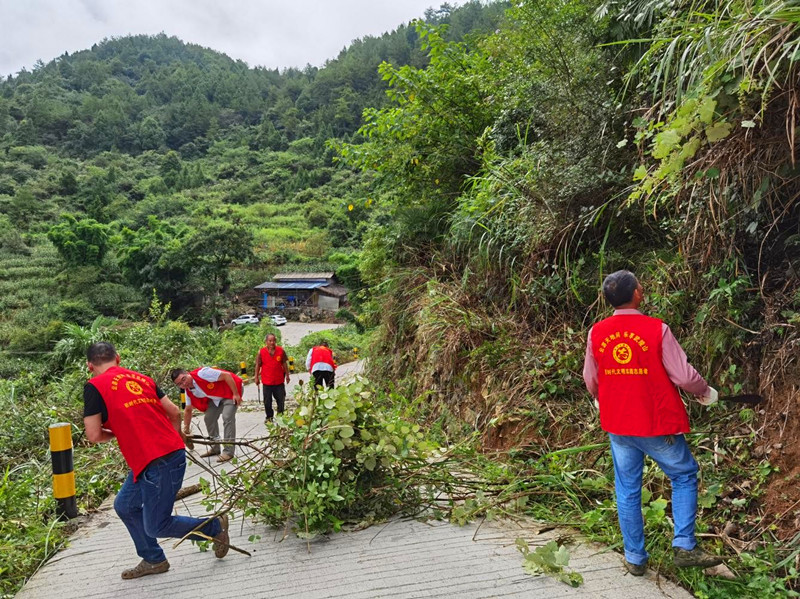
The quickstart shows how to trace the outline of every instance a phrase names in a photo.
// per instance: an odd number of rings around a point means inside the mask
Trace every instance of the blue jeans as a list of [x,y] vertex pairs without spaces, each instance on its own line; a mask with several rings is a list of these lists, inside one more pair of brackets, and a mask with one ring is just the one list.
[[698,484],[697,479],[698,466],[683,435],[647,437],[624,436],[609,434],[614,468],[618,515],[624,543],[625,559],[631,564],[643,564],[648,560],[648,554],[645,548],[644,527],[641,500],[643,468],[645,455],[650,456],[670,479],[672,486],[672,512],[674,527],[673,547],[691,550],[696,546],[695,529]]
[[[186,466],[185,450],[181,449],[150,462],[138,477],[138,481],[134,482],[132,472],[129,473],[114,502],[115,511],[126,526],[133,541],[138,555],[147,562],[156,563],[166,560],[165,554],[158,543],[156,537],[169,537],[180,538],[204,523],[203,532],[212,537],[217,535],[221,529],[218,519],[202,519],[172,515],[176,494],[181,487]],[[188,539],[203,540],[203,536],[191,535]]]

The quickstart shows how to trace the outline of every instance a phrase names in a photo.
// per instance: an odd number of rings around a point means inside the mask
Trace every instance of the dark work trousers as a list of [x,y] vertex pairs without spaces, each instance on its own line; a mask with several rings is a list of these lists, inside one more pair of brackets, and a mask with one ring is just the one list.
[[334,388],[335,373],[331,371],[316,371],[312,373],[314,378],[314,382],[315,386],[323,387],[323,382],[329,388]]
[[274,397],[277,408],[277,412],[280,414],[284,412],[284,406],[286,393],[285,384],[280,384],[278,385],[263,385],[263,396],[267,419],[272,419],[274,415],[272,404],[272,398]]

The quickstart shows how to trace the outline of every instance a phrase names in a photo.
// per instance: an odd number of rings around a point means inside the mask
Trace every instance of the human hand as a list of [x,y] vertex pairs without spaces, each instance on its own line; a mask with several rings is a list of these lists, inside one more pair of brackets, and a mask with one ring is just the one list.
[[717,390],[710,386],[709,386],[706,392],[701,396],[697,398],[697,402],[705,406],[709,406],[717,402],[719,398],[719,395]]
[[600,409],[599,402],[597,398],[594,398],[593,401],[594,407],[599,411]]
[[234,403],[238,406],[240,405],[242,401],[242,397],[239,395],[235,395],[233,398]]
[[285,377],[285,381],[287,385],[288,384],[290,383],[290,376],[288,373]]
[[185,445],[189,450],[193,450],[194,449],[194,445],[188,431],[182,431],[184,430],[180,431],[180,435]]

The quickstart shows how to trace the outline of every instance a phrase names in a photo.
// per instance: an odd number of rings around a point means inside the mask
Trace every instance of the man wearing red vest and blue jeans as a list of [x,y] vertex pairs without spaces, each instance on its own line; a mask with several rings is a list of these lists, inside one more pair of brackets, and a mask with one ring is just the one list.
[[178,367],[171,372],[171,378],[178,387],[186,391],[188,399],[184,413],[184,433],[188,436],[193,408],[204,413],[204,421],[209,437],[215,440],[219,439],[219,417],[222,416],[224,436],[222,454],[218,444],[211,446],[209,450],[199,457],[219,456],[217,462],[225,462],[231,460],[234,456],[235,447],[232,442],[236,439],[236,413],[242,401],[243,381],[238,375],[229,371],[208,367],[201,367],[189,372]]
[[675,565],[679,567],[697,566],[708,567],[721,563],[723,559],[703,551],[697,544],[695,533],[698,485],[697,478],[698,466],[684,437],[689,431],[688,415],[676,387],[697,396],[700,404],[709,405],[718,400],[717,394],[688,362],[686,355],[667,325],[658,319],[646,316],[638,310],[643,298],[643,289],[632,272],[622,270],[611,274],[602,282],[605,299],[615,308],[614,315],[594,325],[589,332],[583,375],[587,388],[599,406],[601,428],[609,434],[615,477],[618,517],[623,537],[626,569],[633,575],[641,576],[646,572],[648,555],[646,551],[641,501],[642,478],[645,455],[650,456],[670,479],[672,486],[672,512],[674,524],[673,548]]
[[[202,519],[172,515],[176,495],[182,484],[186,465],[184,441],[180,433],[180,411],[150,378],[119,366],[120,358],[112,344],[105,342],[91,344],[87,352],[88,368],[92,376],[84,388],[84,422],[87,439],[93,443],[107,442],[116,438],[121,452],[131,470],[114,501],[114,509],[127,528],[142,561],[136,567],[122,571],[123,580],[166,572],[170,565],[156,537],[182,538],[196,529],[213,538],[215,557],[222,558],[228,553],[228,515],[210,519]],[[201,536],[192,534],[188,539],[203,540]]]

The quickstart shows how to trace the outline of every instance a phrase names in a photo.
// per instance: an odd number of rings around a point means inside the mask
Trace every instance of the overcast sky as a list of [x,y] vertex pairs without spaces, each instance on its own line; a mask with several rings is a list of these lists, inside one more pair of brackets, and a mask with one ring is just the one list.
[[244,60],[251,66],[283,67],[312,65],[319,66],[355,39],[367,35],[379,35],[415,18],[422,17],[426,8],[440,6],[441,0],[0,0],[0,76],[15,73],[24,67],[30,69],[38,58],[46,62],[64,53],[85,49],[107,37],[135,34],[156,34],[161,32],[226,53],[233,58]]

